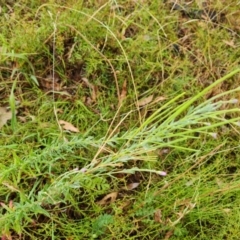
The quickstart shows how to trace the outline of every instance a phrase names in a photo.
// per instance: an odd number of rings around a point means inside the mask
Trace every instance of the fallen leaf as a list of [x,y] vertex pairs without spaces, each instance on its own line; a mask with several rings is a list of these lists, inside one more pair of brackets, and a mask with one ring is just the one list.
[[163,96],[158,96],[160,97],[155,98],[153,102],[151,103],[154,104],[167,99],[167,98]]
[[138,187],[140,183],[138,182],[134,182],[136,183],[131,183],[129,184],[125,187],[123,188],[126,190],[132,190]]
[[12,117],[12,112],[7,110],[5,107],[0,107],[0,130],[3,126],[4,125],[8,122],[6,121],[10,120]]
[[59,120],[59,124],[62,125],[63,129],[68,130],[72,132],[77,132],[75,133],[79,132],[78,128],[75,127],[70,123],[63,120]]
[[114,192],[107,194],[104,198],[97,202],[99,205],[104,205],[112,203],[116,200],[118,193],[119,192]]
[[159,156],[162,156],[168,154],[170,150],[166,148],[164,149],[158,150],[158,152],[157,152]]
[[154,221],[160,223],[164,222],[162,220],[162,216],[161,211],[162,210],[158,209],[154,212]]
[[27,117],[19,116],[18,115],[18,119],[23,123],[26,123],[27,121]]
[[127,80],[125,80],[123,84],[121,93],[119,99],[118,107],[120,107],[123,101],[126,97],[127,93]]
[[98,87],[95,85],[93,85],[92,92],[91,91],[91,96],[93,101],[96,102],[97,98]]
[[40,84],[43,89],[44,87],[44,90],[51,91],[60,91],[61,89],[60,79],[58,75],[56,73],[55,76],[49,75],[45,78],[40,80]]
[[170,238],[174,233],[174,231],[173,230],[169,230],[166,234],[164,238],[164,240],[166,240],[170,239]]
[[88,97],[86,97],[85,100],[85,104],[89,106],[93,103],[93,102],[92,98]]
[[147,97],[139,100],[137,104],[138,108],[139,107],[149,104],[153,99],[153,95],[151,95]]
[[14,206],[13,201],[14,200],[10,200],[9,203],[9,208],[12,209],[13,209]]

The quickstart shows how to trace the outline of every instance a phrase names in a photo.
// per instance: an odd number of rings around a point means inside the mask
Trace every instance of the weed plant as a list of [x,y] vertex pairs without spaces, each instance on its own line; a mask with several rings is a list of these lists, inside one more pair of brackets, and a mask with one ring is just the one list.
[[[2,2],[0,24],[0,104],[12,111],[12,118],[0,131],[0,236],[5,239],[239,239],[239,191],[240,187],[239,136],[240,119],[239,114],[239,27],[235,16],[239,16],[238,3],[227,1],[192,2],[187,5],[165,1],[80,1],[57,1],[20,0]],[[68,124],[68,128],[61,125],[62,119]]]

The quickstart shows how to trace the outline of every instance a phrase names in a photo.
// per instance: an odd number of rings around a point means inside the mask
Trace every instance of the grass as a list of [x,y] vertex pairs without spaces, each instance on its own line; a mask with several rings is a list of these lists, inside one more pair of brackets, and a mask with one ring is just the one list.
[[[156,1],[64,1],[30,1],[21,1],[4,3],[1,10],[0,39],[0,93],[1,107],[6,106],[12,111],[12,118],[0,130],[0,234],[3,239],[238,239],[240,170],[239,153],[239,43],[239,28],[233,17],[239,14],[238,5],[229,1],[211,1],[204,7],[197,1],[181,9],[167,1],[163,3]],[[60,125],[61,121],[67,122],[67,126]],[[217,18],[211,19],[210,11]],[[79,131],[71,132],[73,126]]]

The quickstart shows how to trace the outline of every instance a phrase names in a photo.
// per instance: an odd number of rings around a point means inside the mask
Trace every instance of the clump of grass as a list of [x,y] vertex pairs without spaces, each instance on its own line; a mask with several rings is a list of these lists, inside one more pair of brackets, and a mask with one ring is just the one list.
[[[0,162],[0,204],[0,230],[2,238],[33,238],[50,239],[66,237],[70,239],[86,238],[117,239],[194,239],[225,238],[230,235],[235,238],[239,211],[239,184],[238,141],[239,111],[237,97],[239,91],[237,77],[240,70],[237,62],[239,50],[230,49],[224,42],[231,45],[239,35],[231,35],[224,23],[215,24],[209,20],[189,19],[180,11],[173,11],[169,5],[147,1],[143,3],[128,1],[108,1],[104,2],[76,1],[68,5],[60,2],[56,5],[33,0],[30,8],[24,5],[12,4],[3,7],[4,17],[10,17],[9,6],[15,13],[16,17],[1,25],[2,31],[0,90],[4,89],[3,105],[9,104],[13,113],[12,124],[1,129]],[[77,126],[81,133],[74,134],[59,128],[58,119],[63,119]],[[139,107],[139,98],[163,96],[164,101]],[[49,88],[45,82],[49,75],[59,89]],[[221,52],[231,58],[222,58]],[[18,119],[14,118],[17,109]],[[23,11],[30,11],[25,16]]]
[[[190,148],[181,144],[191,139],[195,141],[200,138],[193,135],[196,133],[209,134],[209,130],[213,130],[222,125],[232,123],[238,125],[239,117],[227,120],[223,116],[230,112],[239,112],[238,108],[220,110],[224,104],[236,102],[235,100],[223,101],[212,101],[221,96],[216,96],[190,109],[192,103],[217,84],[237,73],[239,68],[210,86],[195,97],[172,109],[172,104],[177,101],[178,97],[165,104],[156,112],[144,121],[139,128],[131,129],[122,134],[111,134],[104,138],[96,139],[89,136],[71,138],[67,141],[56,141],[47,146],[42,150],[35,150],[30,155],[19,158],[16,153],[13,154],[14,162],[6,169],[2,171],[1,178],[4,192],[10,190],[16,194],[14,205],[1,204],[5,212],[2,219],[2,232],[9,234],[10,229],[14,229],[19,235],[33,220],[33,216],[41,215],[57,224],[61,219],[53,219],[50,214],[61,212],[61,208],[71,208],[82,216],[87,209],[80,209],[76,200],[83,202],[90,198],[93,205],[98,197],[111,189],[111,182],[117,174],[133,175],[137,172],[146,172],[165,176],[164,165],[160,163],[156,163],[158,168],[152,168],[147,163],[157,162],[157,154],[150,154],[164,148],[194,152],[201,158],[202,150]],[[98,218],[99,223],[93,223],[93,231],[96,236],[103,234],[101,227],[113,223],[113,215],[103,215]],[[169,226],[173,227],[179,223],[183,217],[191,212],[199,202],[197,194],[188,204],[181,214],[183,215],[169,222]],[[77,152],[90,151],[96,152],[92,159],[79,157]],[[58,162],[66,161],[71,157],[71,165],[75,162],[76,166],[73,170],[67,170],[70,166],[59,166]],[[17,186],[23,177],[25,182],[34,182],[31,187],[24,190]],[[138,212],[135,216],[144,216],[147,212]],[[144,169],[139,165],[139,161],[145,162]],[[194,169],[203,162],[193,164]],[[156,209],[150,205],[153,214]],[[17,180],[14,176],[17,169]],[[209,195],[208,191],[202,195]],[[152,197],[158,193],[151,193]],[[55,210],[50,210],[52,205]],[[147,206],[144,211],[149,211]],[[169,171],[170,179],[172,174]],[[119,124],[125,120],[123,118]],[[99,229],[95,229],[97,225]]]

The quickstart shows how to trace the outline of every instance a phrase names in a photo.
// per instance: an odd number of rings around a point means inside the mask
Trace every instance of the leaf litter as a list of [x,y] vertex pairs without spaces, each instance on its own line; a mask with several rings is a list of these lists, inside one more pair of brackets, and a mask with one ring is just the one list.
[[147,97],[139,100],[137,103],[137,106],[140,107],[141,107],[150,103],[150,101],[151,103],[153,99],[153,95],[151,95]]
[[100,205],[104,205],[112,203],[115,201],[118,195],[118,192],[113,192],[108,194],[99,201],[97,203]]
[[7,110],[8,109],[4,107],[0,107],[0,129],[6,124],[8,120],[11,120],[12,116],[12,112]]
[[64,130],[68,130],[72,132],[78,133],[79,131],[79,129],[77,128],[72,124],[68,122],[63,120],[59,120],[59,124],[61,125]]

